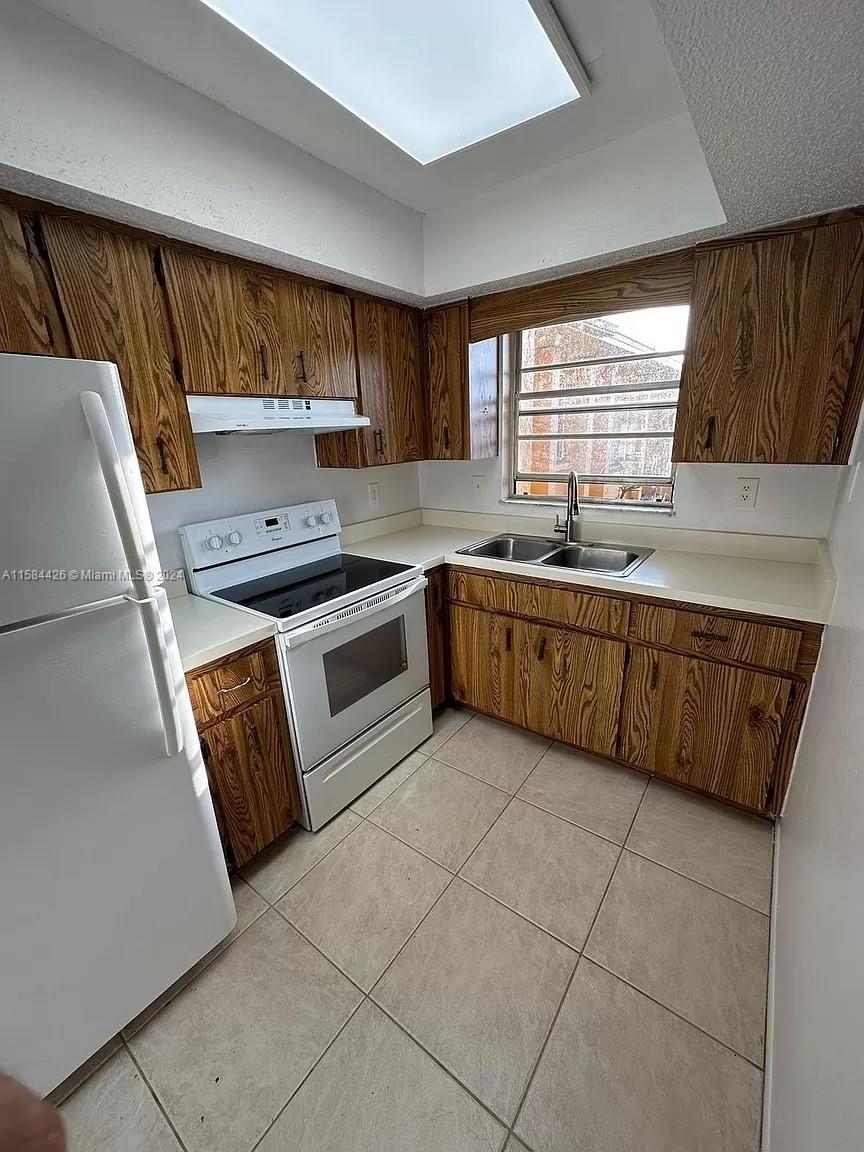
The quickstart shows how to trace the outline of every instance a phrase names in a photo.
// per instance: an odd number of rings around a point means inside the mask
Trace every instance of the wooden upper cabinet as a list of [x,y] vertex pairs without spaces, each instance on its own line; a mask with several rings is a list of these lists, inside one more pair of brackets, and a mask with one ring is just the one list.
[[30,354],[53,354],[54,350],[49,330],[39,297],[35,275],[31,264],[20,217],[13,207],[0,203],[0,352]]
[[360,390],[359,410],[370,419],[370,426],[356,432],[319,435],[316,440],[319,467],[364,467],[422,460],[425,455],[425,415],[422,389],[420,313],[416,310],[371,297],[358,297],[355,301],[355,319]]
[[350,300],[347,296],[267,270],[209,258],[183,250],[166,248],[163,253],[166,284],[181,357],[186,390],[190,393],[339,398],[356,396],[357,387]]
[[259,355],[260,312],[269,307],[261,298],[268,286],[239,265],[203,257],[186,250],[165,247],[161,252],[167,293],[185,389],[187,393],[265,395],[274,391],[267,377],[267,366]]
[[846,463],[864,389],[864,366],[859,346],[864,315],[864,220],[798,230],[747,243],[721,246],[696,253],[690,321],[673,455],[676,461],[762,463]]
[[433,459],[480,459],[498,455],[498,346],[495,338],[469,345],[469,308],[466,302],[426,312],[423,327],[426,380],[426,399],[429,457]]
[[634,766],[711,793],[751,808],[764,810],[770,806],[770,794],[792,682],[776,676],[694,657],[674,654],[642,646],[633,646],[628,667],[621,716],[620,758]]
[[46,215],[40,221],[74,357],[110,361],[117,364],[144,485],[148,493],[200,487],[198,464],[185,397],[173,366],[173,348],[165,310],[165,300],[154,268],[155,248],[132,235],[98,228],[69,217]]

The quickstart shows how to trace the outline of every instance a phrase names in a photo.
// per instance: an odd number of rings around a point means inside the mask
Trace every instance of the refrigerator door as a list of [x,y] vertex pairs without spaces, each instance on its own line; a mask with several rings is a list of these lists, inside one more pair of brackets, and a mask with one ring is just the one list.
[[[236,918],[166,595],[147,574],[159,564],[116,371],[112,365],[0,355],[0,572],[34,571],[33,579],[0,578],[0,965],[0,1065],[42,1093],[52,1089],[229,932]],[[68,580],[72,568],[100,574],[92,579]]]

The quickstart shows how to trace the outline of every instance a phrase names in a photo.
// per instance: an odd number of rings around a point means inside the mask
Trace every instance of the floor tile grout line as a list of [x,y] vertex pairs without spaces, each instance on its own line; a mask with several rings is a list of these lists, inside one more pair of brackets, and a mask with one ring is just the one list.
[[626,852],[668,871],[699,886],[704,889],[733,902],[770,920],[770,911],[767,913],[742,900],[676,869],[664,863],[631,848],[626,843],[622,846]]
[[265,1130],[252,1146],[248,1152],[255,1152],[282,1116],[331,1048],[336,1042],[366,1001],[370,998],[364,993],[361,999],[316,1059]]
[[[618,850],[626,846],[622,843],[589,827],[541,805],[517,792],[515,798],[548,815],[553,816],[563,821],[571,826],[592,834],[612,845]],[[641,806],[641,796],[637,808]]]
[[337,963],[323,951],[323,949],[310,938],[279,909],[275,907],[271,909],[318,954],[331,966],[334,967],[364,998],[370,994]]
[[166,1108],[161,1101],[157,1092],[132,1050],[124,1038],[123,1046],[158,1108],[176,1139],[183,1152],[188,1152],[188,1147],[171,1118]]
[[375,989],[381,982],[423,925],[433,910],[442,899],[457,878],[457,874],[452,873],[448,882],[404,942],[377,979],[369,993],[370,999]]
[[548,928],[507,903],[499,897],[489,892],[476,882],[460,873],[455,877],[476,891],[492,900],[508,911],[518,916],[523,920],[575,953],[581,953],[583,945],[577,945],[565,939]]
[[[310,872],[351,834],[359,825],[354,825],[316,861],[297,878],[289,887],[272,901],[255,887],[253,883],[240,873],[241,878],[271,907],[291,891]],[[351,814],[357,816],[359,822],[365,818],[351,810]],[[309,835],[316,835],[319,833],[311,833],[304,829]]]
[[591,956],[586,952],[582,952],[582,958],[629,987],[662,1009],[704,1035],[740,1059],[744,1061],[760,1073],[764,1075],[764,1068],[751,1058],[740,1052],[727,1042],[721,1039],[702,1026],[694,1022],[677,1010],[664,1003],[600,961]]
[[448,872],[453,877],[459,874],[448,866],[432,857],[422,850],[403,839],[390,829],[383,826],[372,820],[371,817],[364,818],[374,827],[390,836],[404,846],[411,849],[427,860]]
[[397,783],[390,793],[386,796],[367,813],[362,813],[349,804],[348,809],[362,819],[366,819],[384,803],[421,768],[433,757],[429,754],[423,754],[415,750],[400,761],[359,796],[355,798],[355,801],[373,789],[402,763],[411,756],[418,755],[422,756],[421,762],[414,767],[405,778]]
[[[538,1055],[530,1072],[509,1130],[509,1135],[519,1138],[515,1130],[538,1069],[545,1053],[571,987],[584,956],[584,949],[587,945],[613,880],[624,849],[623,843],[619,848],[619,852],[586,934],[583,949],[579,951],[573,970],[568,980]],[[631,832],[647,792],[647,784],[639,800],[624,839],[625,844]]]

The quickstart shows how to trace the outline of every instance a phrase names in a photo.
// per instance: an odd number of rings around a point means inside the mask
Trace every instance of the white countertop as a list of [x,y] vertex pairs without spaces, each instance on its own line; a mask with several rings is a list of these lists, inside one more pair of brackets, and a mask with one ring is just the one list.
[[184,671],[188,672],[276,634],[274,624],[241,609],[215,603],[194,595],[178,595],[169,599],[175,631]]
[[444,563],[495,573],[519,575],[610,591],[625,592],[745,612],[820,623],[827,622],[834,591],[833,574],[818,564],[714,554],[659,548],[628,577],[620,578],[514,562],[458,555],[456,550],[496,534],[488,529],[467,529],[426,525],[350,543],[345,551],[400,562],[420,564],[427,570]]

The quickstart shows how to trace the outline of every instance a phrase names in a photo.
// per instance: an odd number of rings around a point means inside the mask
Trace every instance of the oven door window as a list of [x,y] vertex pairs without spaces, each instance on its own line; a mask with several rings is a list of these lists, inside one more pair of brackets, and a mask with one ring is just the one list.
[[325,653],[323,659],[326,689],[331,718],[337,715],[406,671],[408,666],[404,616],[393,619]]

